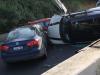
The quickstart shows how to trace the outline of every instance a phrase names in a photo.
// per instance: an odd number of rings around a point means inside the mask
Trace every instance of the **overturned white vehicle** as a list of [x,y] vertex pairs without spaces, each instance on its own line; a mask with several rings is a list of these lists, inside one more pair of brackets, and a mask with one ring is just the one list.
[[55,15],[51,18],[50,25],[48,28],[48,35],[50,39],[51,42],[55,44],[74,43],[84,42],[93,41],[99,38],[100,38],[100,7],[97,7],[89,9],[84,11],[67,14],[66,11],[67,13],[67,9],[64,8],[66,7],[63,8],[64,5],[62,4],[61,6],[60,1],[61,0],[56,0],[56,1],[61,8],[62,5],[62,9],[64,9],[65,14],[61,15]]

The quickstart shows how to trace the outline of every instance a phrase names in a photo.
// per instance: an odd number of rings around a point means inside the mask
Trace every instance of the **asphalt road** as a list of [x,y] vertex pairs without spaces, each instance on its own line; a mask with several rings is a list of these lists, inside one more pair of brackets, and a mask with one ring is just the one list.
[[40,75],[44,72],[55,66],[60,63],[74,55],[75,55],[75,51],[79,50],[86,46],[86,44],[81,44],[83,45],[57,45],[49,47],[48,46],[47,53],[48,51],[48,55],[47,59],[44,60],[40,59],[33,60],[25,62],[18,62],[11,65],[6,65],[1,59],[0,62],[0,75]]

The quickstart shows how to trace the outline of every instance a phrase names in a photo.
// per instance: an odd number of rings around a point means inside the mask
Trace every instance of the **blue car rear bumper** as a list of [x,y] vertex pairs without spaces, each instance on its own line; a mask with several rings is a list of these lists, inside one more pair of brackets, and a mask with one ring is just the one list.
[[4,61],[11,62],[20,61],[33,59],[43,56],[44,54],[43,50],[34,49],[32,50],[23,51],[15,52],[11,52],[13,53],[7,52],[1,52],[1,57]]

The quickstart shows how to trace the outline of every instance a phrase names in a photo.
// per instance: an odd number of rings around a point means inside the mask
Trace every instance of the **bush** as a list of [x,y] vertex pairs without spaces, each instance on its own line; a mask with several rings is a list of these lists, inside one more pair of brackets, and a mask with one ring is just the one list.
[[[23,24],[30,20],[34,20],[47,17],[51,17],[54,13],[58,13],[59,11],[59,9],[54,5],[53,0],[0,0],[0,33],[3,32],[7,32],[12,28],[15,26],[18,26],[19,24]],[[75,11],[79,9],[79,6],[80,2],[85,1],[83,0],[62,0],[68,8],[70,12],[71,11]]]

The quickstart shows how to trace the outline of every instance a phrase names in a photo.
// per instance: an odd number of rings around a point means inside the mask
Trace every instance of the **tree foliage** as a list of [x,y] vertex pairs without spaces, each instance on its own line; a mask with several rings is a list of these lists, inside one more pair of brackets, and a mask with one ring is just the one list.
[[[23,24],[30,20],[34,20],[47,17],[51,17],[54,13],[59,12],[58,8],[56,7],[52,0],[0,0],[0,33],[2,32],[6,32],[13,27],[20,24]],[[85,0],[83,0],[62,0],[64,4],[69,8],[67,9],[77,10],[79,7],[79,5],[78,5],[80,2],[81,1],[81,2]]]

